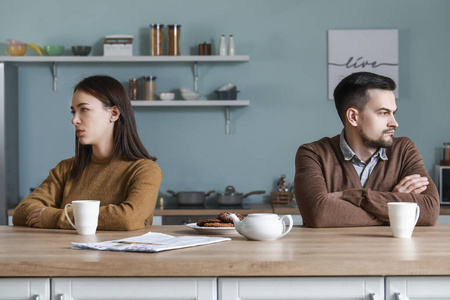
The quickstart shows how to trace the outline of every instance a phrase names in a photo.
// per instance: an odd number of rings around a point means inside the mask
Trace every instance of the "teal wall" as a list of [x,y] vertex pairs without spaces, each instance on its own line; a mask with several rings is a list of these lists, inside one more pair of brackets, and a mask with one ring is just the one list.
[[[418,145],[429,173],[440,159],[441,142],[450,142],[450,111],[448,95],[450,60],[450,1],[444,0],[231,0],[224,1],[208,0],[132,0],[23,1],[1,0],[0,5],[0,52],[4,53],[6,38],[12,38],[41,45],[62,43],[68,50],[73,45],[93,45],[93,55],[102,55],[103,36],[120,33],[135,35],[134,55],[147,55],[149,51],[149,23],[182,24],[181,53],[188,56],[203,41],[211,42],[216,52],[221,34],[234,34],[237,54],[250,55],[250,62],[227,64],[219,63],[201,64],[199,90],[207,95],[223,84],[234,82],[238,85],[240,99],[250,99],[250,107],[232,109],[231,135],[225,135],[225,114],[222,108],[135,108],[140,135],[150,153],[156,156],[164,174],[161,190],[223,190],[232,183],[241,192],[263,189],[271,191],[280,174],[286,174],[289,184],[294,178],[294,156],[299,145],[339,133],[342,126],[336,114],[333,102],[327,99],[327,29],[399,29],[399,93],[397,118],[400,125],[396,135],[409,137]],[[74,129],[71,123],[70,109],[72,88],[84,76],[101,73],[113,76],[126,84],[129,78],[146,75],[157,75],[158,91],[174,90],[182,86],[193,88],[192,70],[189,64],[59,64],[59,91],[53,93],[50,64],[33,63],[19,65],[20,197],[27,196],[29,187],[37,186],[59,161],[74,154]],[[253,195],[249,201],[258,202],[264,199]],[[31,49],[26,55],[35,55]]]

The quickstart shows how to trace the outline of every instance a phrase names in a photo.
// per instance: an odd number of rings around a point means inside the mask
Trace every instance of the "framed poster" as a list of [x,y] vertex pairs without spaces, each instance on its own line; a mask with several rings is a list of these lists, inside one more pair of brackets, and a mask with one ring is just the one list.
[[333,92],[338,83],[345,77],[356,72],[369,72],[378,74],[389,77],[397,84],[397,89],[393,92],[398,99],[398,30],[395,29],[391,30],[328,30],[328,98],[333,101]]

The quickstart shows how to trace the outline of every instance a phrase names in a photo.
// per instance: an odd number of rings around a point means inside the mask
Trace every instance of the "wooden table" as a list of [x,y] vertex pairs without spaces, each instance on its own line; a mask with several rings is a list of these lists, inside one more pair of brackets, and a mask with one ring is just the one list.
[[399,239],[393,238],[389,227],[373,227],[330,229],[316,229],[296,227],[285,237],[276,241],[249,241],[239,235],[230,235],[231,241],[214,244],[157,253],[126,253],[71,249],[71,242],[90,242],[111,240],[140,235],[150,231],[178,235],[197,235],[195,231],[184,226],[152,226],[138,231],[122,232],[98,232],[93,236],[81,236],[70,230],[37,229],[22,227],[0,226],[0,277],[21,277],[94,276],[119,277],[144,276],[154,277],[211,276],[375,276],[398,275],[450,275],[450,225],[440,225],[432,227],[416,227],[412,239]]

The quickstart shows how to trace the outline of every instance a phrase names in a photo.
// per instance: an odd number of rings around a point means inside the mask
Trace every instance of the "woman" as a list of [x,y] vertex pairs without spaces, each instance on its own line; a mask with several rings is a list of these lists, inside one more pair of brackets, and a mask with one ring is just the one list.
[[[13,225],[46,228],[54,228],[73,229],[64,214],[64,206],[74,200],[100,200],[100,210],[97,230],[134,230],[144,227],[147,223],[151,224],[155,205],[163,173],[155,162],[155,158],[149,155],[138,136],[132,106],[124,87],[116,80],[107,76],[91,76],[78,83],[74,90],[71,109],[73,116],[72,122],[76,130],[75,157],[61,161],[38,188],[18,205],[14,213]],[[72,217],[72,210],[68,210]]]

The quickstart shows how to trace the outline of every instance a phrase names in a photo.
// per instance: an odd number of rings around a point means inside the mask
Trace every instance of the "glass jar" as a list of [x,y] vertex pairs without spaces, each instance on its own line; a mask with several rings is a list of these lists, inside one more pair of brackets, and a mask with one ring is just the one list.
[[443,143],[443,160],[446,161],[450,161],[450,143]]
[[145,100],[156,100],[156,76],[144,76],[144,88]]
[[154,56],[159,56],[163,54],[163,47],[162,49],[163,43],[163,38],[164,34],[163,29],[164,25],[160,24],[150,24],[151,32],[150,31],[151,49],[151,55]]
[[139,98],[139,87],[138,80],[135,78],[129,80],[129,96],[130,100],[138,100]]
[[181,32],[181,25],[177,24],[171,24],[173,25],[168,25],[169,30],[169,51],[168,55],[174,56],[178,56],[180,55],[179,44],[179,40]]

